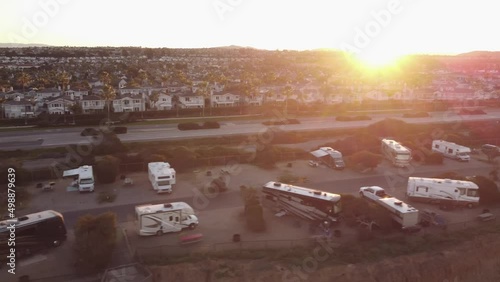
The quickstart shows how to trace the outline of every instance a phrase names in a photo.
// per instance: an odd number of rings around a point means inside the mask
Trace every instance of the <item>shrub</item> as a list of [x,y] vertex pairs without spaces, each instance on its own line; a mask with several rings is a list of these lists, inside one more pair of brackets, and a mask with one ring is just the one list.
[[102,159],[98,161],[95,167],[95,171],[94,172],[97,179],[100,183],[105,184],[113,183],[118,175],[119,168],[120,162],[118,158],[109,155],[107,156],[106,156]]
[[500,203],[500,193],[496,184],[494,181],[486,177],[482,176],[475,176],[470,179],[470,180],[478,185],[479,188],[480,204],[495,204]]
[[114,127],[112,131],[114,132],[112,133],[119,134],[126,134],[127,132],[127,127],[120,126],[118,127]]
[[75,237],[75,242],[74,249],[76,256],[76,265],[78,273],[89,274],[98,273],[108,266],[111,260],[114,248],[115,248],[117,237],[117,225],[116,214],[109,212],[97,216],[87,215],[83,216],[78,219],[74,229]]
[[186,123],[179,123],[178,125],[178,129],[181,130],[197,130],[202,128],[198,123],[188,122]]
[[347,165],[352,168],[357,169],[363,170],[364,169],[371,169],[373,170],[375,168],[382,162],[383,158],[381,155],[372,153],[368,151],[362,151],[354,154],[348,157],[346,161]]
[[266,227],[265,221],[263,215],[263,209],[260,203],[259,197],[258,197],[256,189],[251,187],[241,186],[240,189],[241,194],[244,201],[245,208],[244,213],[246,220],[246,224],[248,229],[255,232],[260,232],[265,231]]
[[220,128],[220,124],[216,121],[207,121],[203,124],[202,128],[205,129],[216,129]]
[[426,155],[425,158],[425,163],[427,164],[434,165],[443,164],[444,158],[442,154],[436,152],[432,152],[432,153]]
[[102,155],[113,154],[117,153],[126,152],[127,150],[126,148],[118,137],[114,133],[110,132],[99,131],[101,133],[93,138],[99,138],[97,139],[101,141],[96,143],[98,144],[94,147],[94,154],[97,155]]

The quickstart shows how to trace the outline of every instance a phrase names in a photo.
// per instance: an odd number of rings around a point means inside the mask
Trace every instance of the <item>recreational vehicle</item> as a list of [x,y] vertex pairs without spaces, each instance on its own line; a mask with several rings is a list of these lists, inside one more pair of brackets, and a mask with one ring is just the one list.
[[191,206],[183,202],[175,202],[171,203],[150,205],[135,206],[136,215],[136,219],[138,227],[138,233],[140,236],[159,235],[171,232],[178,232],[186,228],[193,229],[199,224],[199,222]]
[[439,204],[444,203],[450,203],[460,205],[464,205],[470,208],[479,205],[479,196],[478,187],[475,183],[468,181],[464,181],[445,179],[424,178],[414,177],[409,177],[407,188],[407,195],[409,199],[413,200]]
[[403,230],[410,229],[416,227],[419,223],[419,213],[417,209],[405,203],[398,199],[393,197],[387,198],[382,198],[375,202],[386,208],[389,211],[393,220],[400,224]]
[[311,152],[311,154],[319,160],[326,164],[328,166],[335,169],[339,169],[340,170],[345,168],[345,164],[343,160],[342,153],[330,147],[322,147],[317,150]]
[[393,140],[388,139],[384,139],[381,141],[382,147],[381,145],[381,150],[385,158],[391,161],[394,166],[401,167],[405,167],[409,165],[412,158],[410,150],[399,143]]
[[64,177],[76,176],[76,183],[79,192],[94,192],[94,184],[95,184],[92,166],[85,165],[75,169],[64,171],[63,176]]
[[[51,210],[47,210],[41,212],[30,214],[16,218],[0,221],[0,252],[1,258],[5,259],[11,248],[15,248],[15,252],[16,257],[32,254],[38,251],[51,247],[56,247],[63,243],[66,239],[66,228],[63,216],[58,212]],[[9,240],[12,236],[12,230],[15,230],[15,247]],[[11,228],[15,225],[15,229]]]
[[317,221],[321,221],[328,220],[332,222],[337,222],[337,215],[341,212],[340,195],[312,189],[271,181],[264,185],[262,191],[265,195],[265,199],[269,200],[275,203],[278,207],[286,212],[308,220]]
[[432,151],[434,151],[442,154],[446,157],[452,158],[461,161],[469,161],[470,157],[471,149],[467,147],[451,142],[440,140],[434,140],[432,143]]
[[173,185],[176,183],[176,171],[172,168],[171,168],[169,163],[165,162],[152,162],[148,164],[148,169],[149,179],[152,185],[153,189],[159,193],[171,193]]

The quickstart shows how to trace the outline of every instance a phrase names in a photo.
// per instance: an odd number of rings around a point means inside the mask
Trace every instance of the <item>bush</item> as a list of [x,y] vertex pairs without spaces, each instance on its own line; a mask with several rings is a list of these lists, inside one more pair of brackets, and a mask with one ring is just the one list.
[[220,128],[220,124],[216,121],[207,121],[203,124],[202,128],[205,129],[216,129]]
[[94,154],[97,155],[103,155],[114,154],[124,152],[128,151],[127,150],[126,148],[118,137],[114,133],[110,132],[108,132],[100,131],[100,134],[93,138],[101,139],[100,140],[100,142],[96,142],[97,144],[94,148]]
[[120,126],[118,127],[114,127],[112,131],[114,132],[112,133],[119,134],[126,134],[127,132],[127,127]]
[[488,178],[483,176],[475,176],[470,179],[470,180],[478,185],[479,188],[480,204],[485,204],[487,205],[500,203],[500,193],[497,186],[495,182]]
[[94,171],[96,178],[100,183],[105,184],[114,183],[118,175],[120,162],[118,158],[109,155],[98,161],[95,167],[95,171]]
[[263,215],[263,209],[260,203],[259,197],[258,197],[256,189],[251,187],[241,186],[240,189],[241,194],[244,201],[245,208],[244,212],[246,220],[246,224],[248,229],[255,232],[260,232],[265,231],[266,227],[265,221]]
[[199,124],[191,122],[186,122],[188,123],[179,123],[178,125],[178,129],[181,130],[197,130],[202,128]]
[[442,154],[436,152],[432,152],[432,153],[426,155],[425,158],[425,163],[431,165],[436,165],[443,164],[444,160],[444,158]]
[[79,218],[75,226],[74,232],[75,234],[75,242],[74,249],[76,256],[76,263],[77,271],[82,274],[92,274],[100,272],[107,267],[111,260],[117,239],[117,223],[116,214],[109,212],[96,216],[86,215]]
[[362,151],[354,154],[348,157],[346,161],[347,165],[348,166],[352,168],[362,170],[366,169],[370,169],[372,170],[376,168],[382,161],[383,160],[383,156],[381,155],[372,153],[368,151]]

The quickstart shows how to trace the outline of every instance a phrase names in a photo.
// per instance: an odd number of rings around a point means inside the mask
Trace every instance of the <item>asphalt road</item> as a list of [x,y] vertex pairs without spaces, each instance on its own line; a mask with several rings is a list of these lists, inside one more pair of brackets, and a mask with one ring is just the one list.
[[[330,181],[312,180],[303,186],[334,193],[351,194],[358,195],[359,187],[366,186],[379,186],[383,187],[392,195],[403,200],[406,192],[406,187],[408,175],[403,173],[394,177],[389,177],[385,174],[367,175],[354,178]],[[63,214],[68,228],[72,229],[78,218],[86,214],[96,215],[110,211],[116,213],[118,218],[118,222],[124,222],[131,221],[135,216],[135,206],[142,204],[155,204],[164,203],[165,199],[146,203],[128,204],[85,210],[64,212]],[[220,194],[210,199],[203,199],[191,197],[175,198],[175,196],[166,200],[170,202],[182,201],[189,204],[194,207],[203,207],[203,210],[212,210],[236,207],[243,207],[239,191],[233,191]],[[467,168],[452,169],[452,171],[465,175],[483,175],[487,174],[491,166],[486,164]],[[437,174],[441,172],[450,171],[450,167],[430,167],[411,174],[411,176],[419,176],[426,177]],[[394,183],[390,186],[388,183]]]
[[[249,135],[264,132],[270,127],[262,125],[262,120],[256,121],[247,121],[221,121],[221,128],[201,130],[181,131],[176,128],[176,124],[133,126],[128,126],[128,133],[117,136],[124,142],[131,142],[186,139],[236,135]],[[425,118],[401,118],[401,115],[392,115],[386,114],[372,115],[372,120],[366,121],[338,122],[333,117],[323,118],[305,118],[301,119],[301,124],[277,126],[281,131],[299,131],[364,127],[382,120],[389,117],[399,118],[409,123],[455,122],[485,120],[500,120],[500,112],[496,111],[492,111],[485,115],[467,116],[460,116],[450,112],[433,113],[431,117]],[[92,138],[79,136],[82,128],[61,128],[59,129],[15,131],[8,131],[0,132],[0,150],[29,149],[43,147],[54,147],[75,144],[87,145],[92,143]]]

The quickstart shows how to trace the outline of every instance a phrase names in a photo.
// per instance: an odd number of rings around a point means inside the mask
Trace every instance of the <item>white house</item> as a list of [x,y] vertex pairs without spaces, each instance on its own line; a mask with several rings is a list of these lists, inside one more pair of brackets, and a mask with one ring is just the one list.
[[34,116],[34,107],[30,102],[18,99],[15,100],[7,101],[2,104],[4,118],[23,118],[27,116],[30,117]]
[[118,88],[121,89],[126,87],[127,83],[125,79],[121,79],[118,84]]
[[86,114],[91,113],[96,113],[101,112],[103,111],[106,104],[105,100],[98,96],[92,95],[87,95],[89,96],[84,96],[80,102],[82,108],[82,112]]
[[181,108],[203,108],[205,105],[204,97],[202,95],[198,95],[191,92],[183,92],[185,93],[180,93],[176,95],[178,98],[178,105],[175,105]]
[[134,95],[138,95],[143,93],[147,93],[148,91],[147,89],[141,88],[122,88],[118,89],[117,93],[121,95],[129,94]]
[[211,103],[212,107],[234,106],[236,106],[240,104],[241,95],[237,94],[236,94],[228,92],[222,93],[215,93],[211,95]]
[[56,88],[48,88],[46,89],[38,90],[35,97],[43,99],[54,97],[57,97],[61,95],[61,90],[60,90]]
[[161,110],[170,110],[173,108],[172,101],[172,96],[165,93],[160,93],[158,97],[158,102],[157,100],[155,104],[152,100],[149,101],[151,110],[152,109]]
[[113,108],[114,112],[135,112],[144,111],[145,109],[145,102],[142,96],[140,95],[134,95],[127,94],[119,96],[113,101]]
[[245,97],[245,103],[249,105],[257,106],[261,106],[263,103],[264,99],[264,95],[259,93],[259,94],[250,95]]
[[72,97],[76,99],[81,99],[85,96],[89,95],[89,92],[90,91],[81,89],[83,90],[78,89],[78,90],[73,89],[69,89],[69,90],[64,91],[64,95],[70,97]]
[[75,101],[70,99],[66,97],[55,97],[51,98],[48,98],[45,103],[47,106],[47,112],[50,114],[64,114],[66,111],[66,114],[70,114],[72,113],[71,108],[75,103]]

